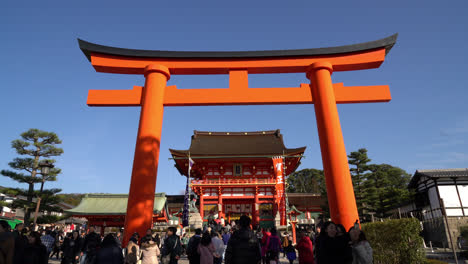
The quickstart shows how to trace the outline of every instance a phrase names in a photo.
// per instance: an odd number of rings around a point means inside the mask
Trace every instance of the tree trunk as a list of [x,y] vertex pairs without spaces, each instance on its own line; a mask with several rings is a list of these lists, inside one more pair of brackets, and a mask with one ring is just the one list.
[[[36,155],[34,159],[34,162],[33,167],[31,173],[31,177],[35,178],[37,173],[38,165],[40,156]],[[31,208],[29,207],[27,207],[25,211],[24,218],[24,222],[25,226],[29,226],[30,222]],[[34,182],[33,184],[29,184],[29,188],[27,197],[27,201],[30,203],[31,203],[33,198],[34,192]],[[36,147],[36,151],[39,152],[41,148],[37,147]],[[37,141],[38,140],[34,140],[35,144]]]

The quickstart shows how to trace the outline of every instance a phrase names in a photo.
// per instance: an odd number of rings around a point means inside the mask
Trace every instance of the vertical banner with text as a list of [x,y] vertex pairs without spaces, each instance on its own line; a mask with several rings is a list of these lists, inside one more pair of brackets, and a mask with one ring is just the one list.
[[275,201],[278,206],[278,208],[280,215],[280,225],[286,225],[286,214],[285,191],[285,183],[283,158],[282,156],[272,157],[274,170],[275,171],[277,196]]

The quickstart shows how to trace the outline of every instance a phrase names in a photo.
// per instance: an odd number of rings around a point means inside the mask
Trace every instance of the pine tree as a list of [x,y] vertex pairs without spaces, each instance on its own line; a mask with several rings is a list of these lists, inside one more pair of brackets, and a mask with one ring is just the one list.
[[407,188],[411,175],[404,171],[403,169],[386,164],[373,164],[368,166],[371,173],[368,174],[367,180],[365,183],[365,197],[364,201],[368,210],[375,212],[378,217],[385,217],[387,216],[386,212],[395,207],[408,200],[410,193]]
[[350,168],[351,175],[353,184],[356,201],[358,212],[361,217],[364,215],[365,204],[364,203],[364,194],[365,196],[364,184],[366,180],[366,173],[368,170],[368,163],[372,160],[367,157],[367,149],[362,148],[357,151],[351,152],[348,156],[349,160],[349,164],[355,166],[355,168]]
[[[319,194],[323,197],[327,197],[325,178],[323,170],[315,169],[303,169],[301,170],[290,174],[286,180],[287,188],[287,192],[294,193],[314,193]],[[322,207],[324,217],[327,218],[329,217],[329,210],[328,199],[325,199],[325,203]]]
[[[52,165],[55,161],[49,157],[60,156],[64,151],[60,148],[55,146],[62,143],[56,134],[52,132],[48,132],[36,129],[30,129],[21,134],[21,139],[13,140],[11,145],[19,155],[28,156],[28,157],[15,158],[8,166],[17,171],[6,170],[2,170],[1,174],[14,180],[20,183],[24,183],[28,184],[28,189],[11,188],[5,192],[19,196],[24,196],[27,200],[16,199],[12,205],[13,208],[23,208],[25,212],[24,220],[26,225],[29,224],[31,213],[35,208],[36,204],[32,202],[34,197],[41,197],[41,203],[40,210],[53,209],[49,206],[55,202],[54,194],[60,192],[60,189],[43,190],[45,182],[50,181],[55,181],[57,176],[62,171],[58,168],[52,168],[47,175],[41,175],[40,164],[47,162]],[[42,184],[39,191],[34,191],[34,185],[38,183]]]

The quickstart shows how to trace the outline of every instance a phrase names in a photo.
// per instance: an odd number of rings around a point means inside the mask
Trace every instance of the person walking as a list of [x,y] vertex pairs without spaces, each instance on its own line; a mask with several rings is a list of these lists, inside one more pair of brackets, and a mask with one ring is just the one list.
[[286,258],[287,258],[290,264],[293,264],[294,260],[297,258],[296,251],[294,247],[292,242],[292,238],[289,236],[285,238],[287,244],[286,246],[283,244],[284,253],[286,254]]
[[153,238],[152,229],[147,229],[145,236],[142,237],[140,241],[140,246],[143,243],[145,243],[149,241],[149,240],[153,240]]
[[141,244],[142,258],[142,264],[158,264],[158,256],[160,255],[160,251],[158,246],[153,240],[149,240]]
[[154,240],[156,244],[160,249],[161,247],[161,239],[159,234],[158,232],[155,236]]
[[51,235],[51,231],[52,230],[48,229],[45,231],[45,235],[41,236],[41,238],[40,238],[43,245],[46,246],[48,255],[51,253],[54,247],[55,243],[55,238]]
[[167,231],[167,238],[164,240],[164,244],[162,252],[162,263],[165,264],[177,264],[181,254],[181,245],[179,237],[176,235],[177,229],[174,227],[169,227]]
[[15,226],[15,230],[12,233],[12,234],[14,238],[14,249],[13,264],[23,264],[24,262],[24,250],[27,244],[28,244],[28,240],[27,236],[23,233],[25,231],[23,223],[20,223]]
[[122,239],[123,239],[121,231],[117,231],[115,238],[118,246],[121,248],[122,248]]
[[300,239],[296,247],[299,253],[299,264],[314,264],[313,244],[312,243],[309,236],[302,232],[298,235]]
[[139,261],[140,257],[140,248],[138,244],[137,235],[136,237],[135,235],[131,237],[127,245],[125,259],[125,264],[135,264]]
[[224,243],[222,239],[220,234],[216,232],[212,232],[211,236],[212,238],[212,243],[215,249],[216,256],[215,256],[213,261],[214,263],[215,264],[221,264],[223,259],[224,249]]
[[4,220],[0,220],[0,263],[12,264],[15,252],[15,239],[13,235],[10,231],[10,227],[8,223]]
[[199,245],[197,251],[200,255],[200,264],[213,264],[214,258],[219,257],[215,252],[215,248],[212,242],[212,239],[209,232],[205,232],[202,237]]
[[373,264],[373,251],[363,231],[359,229],[360,228],[355,226],[350,228],[349,233],[351,241],[353,262],[351,264]]
[[195,230],[195,235],[190,238],[187,247],[187,255],[189,262],[189,264],[200,264],[200,255],[198,252],[198,246],[201,240],[201,236],[202,230],[199,228]]
[[262,231],[261,248],[261,256],[263,263],[263,264],[267,264],[267,242],[271,234],[268,229],[263,229]]
[[89,232],[85,237],[84,239],[82,251],[86,254],[85,259],[85,264],[95,264],[95,259],[97,252],[99,249],[101,245],[101,237],[95,231],[95,230],[94,226],[90,226],[89,231]]
[[82,246],[82,240],[80,236],[79,235],[78,231],[75,230],[71,235],[67,236],[64,240],[62,248],[63,252],[63,256],[61,264],[74,264],[78,263]]
[[96,263],[101,264],[122,264],[124,259],[123,258],[122,252],[113,234],[107,234],[103,240],[101,247],[98,251],[96,255]]
[[240,228],[233,233],[228,243],[225,254],[225,264],[258,264],[261,259],[260,245],[258,240],[255,234],[250,228],[251,219],[248,216],[244,215],[239,218],[239,224]]
[[41,237],[39,233],[34,231],[28,236],[28,243],[25,249],[24,263],[31,264],[47,264],[48,262],[48,258],[49,254],[48,254],[46,246],[42,244]]
[[57,231],[59,232],[56,232],[54,237],[55,239],[54,244],[50,258],[52,258],[55,254],[57,261],[59,258],[60,250],[62,246],[64,238],[63,233],[62,231]]
[[275,261],[278,264],[279,264],[279,253],[281,250],[281,241],[277,234],[277,231],[275,227],[274,227],[270,230],[271,234],[268,239],[266,244],[267,254],[267,263],[271,263],[271,261]]

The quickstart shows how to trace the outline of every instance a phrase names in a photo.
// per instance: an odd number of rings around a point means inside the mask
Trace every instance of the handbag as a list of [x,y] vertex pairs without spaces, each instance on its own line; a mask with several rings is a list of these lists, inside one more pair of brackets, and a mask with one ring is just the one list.
[[287,252],[286,255],[288,260],[295,260],[296,258],[296,252],[294,251],[289,251],[291,252]]
[[[172,251],[171,253],[161,257],[161,263],[164,264],[169,264],[171,260]],[[173,248],[173,250],[176,248],[178,241],[177,237],[175,243],[175,244]]]

